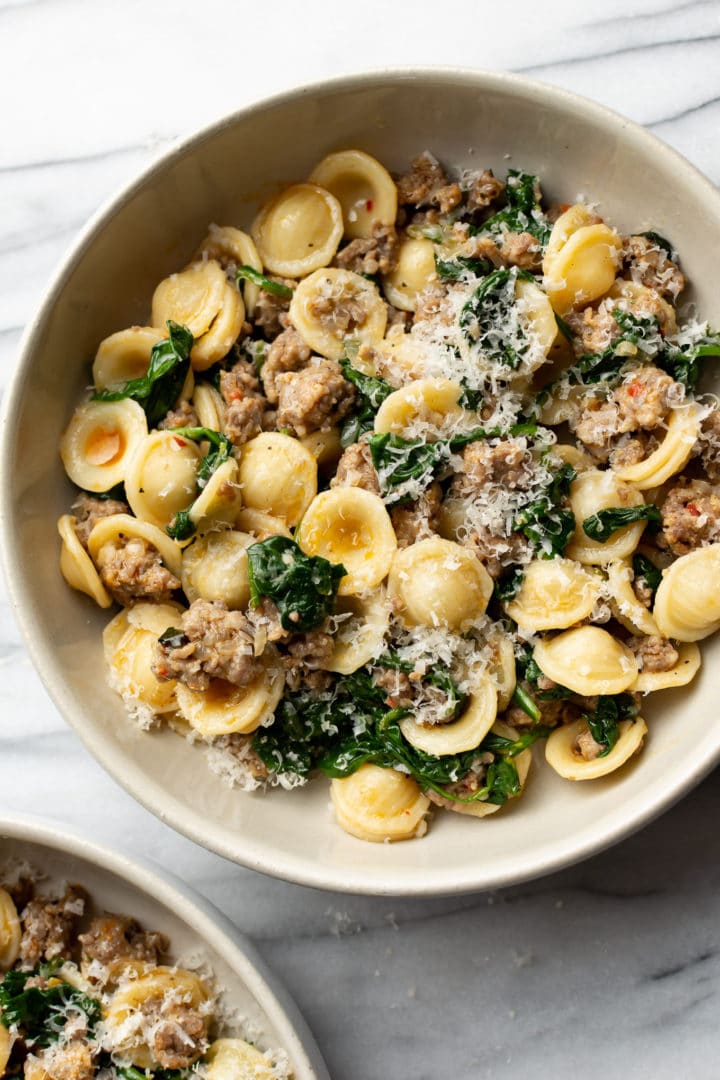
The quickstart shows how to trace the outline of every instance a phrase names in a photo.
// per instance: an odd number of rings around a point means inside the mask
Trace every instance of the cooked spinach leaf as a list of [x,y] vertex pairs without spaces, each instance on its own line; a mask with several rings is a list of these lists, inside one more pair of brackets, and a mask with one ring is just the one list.
[[174,627],[169,627],[157,638],[160,644],[169,648],[179,648],[187,644],[189,639],[182,630]]
[[668,258],[674,261],[676,260],[676,254],[675,250],[669,241],[665,239],[662,235],[654,231],[648,230],[635,235],[643,237],[647,239],[657,247],[665,252]]
[[303,632],[314,629],[323,622],[333,609],[338,586],[346,571],[342,564],[333,564],[320,556],[307,556],[293,540],[278,535],[252,545],[247,549],[251,605],[257,607],[263,597],[271,599],[278,609],[284,630]]
[[0,1021],[7,1028],[15,1025],[21,1030],[25,1043],[32,1048],[44,1048],[57,1041],[64,1029],[68,1017],[81,1015],[87,1018],[88,1029],[92,1031],[101,1018],[101,1003],[63,981],[44,988],[38,986],[26,987],[29,978],[44,973],[42,968],[32,972],[8,971],[0,984]]
[[435,267],[438,278],[442,281],[456,281],[466,273],[470,273],[477,277],[484,277],[492,271],[492,265],[488,259],[456,255],[443,259],[436,252],[435,257]]
[[513,520],[513,530],[520,532],[528,539],[539,558],[553,558],[563,553],[575,529],[575,520],[572,510],[561,505],[568,493],[571,482],[575,479],[576,472],[568,463],[564,463],[555,471],[552,481],[540,497],[517,512]]
[[513,436],[528,436],[537,433],[537,424],[516,424],[506,430],[475,428],[464,434],[428,443],[421,439],[409,440],[391,433],[377,433],[369,436],[368,441],[373,462],[378,475],[382,497],[387,504],[399,502],[410,497],[407,486],[419,482],[422,487],[427,487],[439,471],[446,466],[451,456],[472,442],[484,439]]
[[[215,471],[223,464],[232,457],[232,442],[225,434],[203,427],[186,427],[173,429],[173,434],[195,441],[207,441],[210,445],[210,450],[200,461],[196,474],[198,491],[202,491]],[[194,503],[185,509],[177,513],[165,531],[171,538],[180,541],[188,539],[195,533],[196,527],[190,516]]]
[[385,399],[393,392],[394,388],[383,379],[367,375],[353,367],[349,358],[345,357],[339,361],[345,378],[356,387],[356,400],[353,414],[344,422],[341,432],[341,445],[345,448],[358,440],[362,434],[372,429],[376,412]]
[[474,342],[489,359],[514,370],[519,366],[530,345],[529,340],[520,326],[514,313],[516,303],[515,286],[517,280],[535,280],[527,272],[515,269],[499,269],[487,275],[461,310],[459,325],[470,341]]
[[700,360],[709,357],[715,357],[720,356],[720,333],[710,331],[695,343],[679,346],[666,341],[663,348],[654,361],[675,380],[683,384],[688,392],[693,392],[696,388],[701,371]]
[[284,299],[291,299],[293,294],[292,288],[271,279],[248,265],[244,265],[237,268],[235,273],[238,284],[243,280],[248,281],[265,291],[277,297]]
[[654,523],[660,523],[662,519],[659,509],[651,504],[619,508],[607,508],[599,511],[583,520],[582,527],[586,535],[592,540],[603,543],[610,539],[617,531],[632,523],[645,520]]
[[[447,699],[447,705],[444,711],[444,722],[450,722],[458,717],[467,700],[467,696],[460,691],[448,672],[442,669],[427,671],[419,681],[424,682],[438,689],[444,693]],[[415,669],[413,663],[403,660],[396,652],[392,651],[382,655],[377,661],[378,665],[411,674]]]
[[177,541],[182,541],[188,539],[194,535],[196,527],[190,518],[191,507],[184,510],[177,512],[171,522],[166,528],[166,532],[169,537]]
[[534,236],[543,246],[547,243],[551,230],[551,225],[541,207],[540,183],[537,177],[519,170],[510,169],[507,176],[505,196],[507,205],[479,226],[470,226],[470,235],[487,234],[495,236],[505,231],[518,233],[527,232]]
[[106,1064],[102,1059],[99,1064],[107,1069],[114,1070],[115,1075],[123,1080],[190,1080],[198,1075],[196,1070],[192,1068],[175,1070],[165,1069],[144,1070],[134,1066],[120,1066],[113,1064],[111,1060]]
[[186,327],[169,320],[167,320],[168,338],[153,346],[147,375],[128,381],[121,388],[99,390],[93,396],[93,400],[111,402],[130,397],[143,407],[150,428],[155,428],[173,407],[181,392],[190,366],[190,353],[194,343],[194,337]]
[[653,595],[653,599],[662,579],[662,571],[654,565],[648,557],[642,554],[635,554],[632,559],[633,571],[635,580],[644,580],[647,586],[651,591]]
[[529,716],[533,720],[534,724],[539,724],[542,718],[541,711],[532,697],[525,689],[522,685],[518,683],[515,688],[512,697],[513,702]]
[[620,694],[620,695],[600,697],[594,712],[583,714],[593,739],[604,748],[599,756],[604,757],[611,751],[619,736],[619,723],[625,720],[633,719],[637,716],[638,710],[634,700],[630,694]]

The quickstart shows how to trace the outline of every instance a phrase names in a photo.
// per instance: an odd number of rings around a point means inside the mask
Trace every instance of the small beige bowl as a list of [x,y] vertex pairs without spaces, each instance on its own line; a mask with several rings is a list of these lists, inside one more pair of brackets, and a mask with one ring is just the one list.
[[9,859],[18,859],[43,872],[49,882],[71,881],[85,886],[96,909],[135,916],[145,928],[161,931],[170,937],[172,959],[181,963],[185,956],[207,961],[224,995],[224,1005],[248,1025],[247,1037],[256,1039],[259,1048],[285,1049],[294,1070],[294,1080],[330,1080],[320,1052],[293,1001],[234,925],[213,906],[178,879],[155,864],[100,846],[94,840],[35,817],[0,816],[0,865]]
[[366,845],[341,832],[331,819],[327,783],[321,780],[295,792],[248,795],[228,789],[206,768],[202,752],[169,732],[146,735],[129,723],[119,699],[105,685],[100,634],[108,615],[66,587],[59,573],[55,522],[74,497],[57,458],[58,438],[81,392],[98,342],[114,330],[145,321],[154,284],[187,261],[210,222],[247,224],[257,203],[284,182],[302,180],[322,156],[334,149],[360,146],[397,170],[426,147],[449,165],[492,168],[502,176],[510,165],[539,173],[547,196],[569,202],[584,194],[621,230],[656,229],[678,245],[701,317],[720,323],[717,256],[720,245],[720,194],[695,168],[647,132],[612,112],[568,93],[514,76],[433,69],[386,72],[335,80],[287,93],[227,117],[168,152],[93,219],[65,262],[24,337],[19,367],[4,402],[2,457],[2,544],[12,600],[32,657],[54,701],[107,771],[152,812],[205,847],[265,873],[328,889],[381,894],[444,894],[500,886],[546,873],[593,854],[643,825],[697,783],[720,756],[720,726],[715,720],[718,679],[711,674],[720,654],[720,641],[704,642],[705,669],[688,691],[665,692],[646,707],[651,737],[638,761],[608,780],[578,786],[562,780],[538,760],[522,800],[486,821],[437,813],[424,840],[395,845]]

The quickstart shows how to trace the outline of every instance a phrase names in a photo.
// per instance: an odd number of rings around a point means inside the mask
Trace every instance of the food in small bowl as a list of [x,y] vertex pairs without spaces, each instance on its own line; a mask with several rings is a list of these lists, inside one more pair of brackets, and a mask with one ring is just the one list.
[[[0,824],[0,1074],[30,1080],[62,1080],[67,1076],[124,1080],[199,1076],[214,1080],[286,1080],[327,1075],[312,1068],[279,1005],[248,957],[217,926],[212,929],[219,942],[202,940],[207,913],[196,910],[186,896],[175,894],[163,879],[80,840],[55,833],[52,827],[14,821]],[[198,927],[180,929],[181,920],[198,915]],[[136,885],[152,887],[155,900],[138,893]],[[290,1035],[287,1049],[272,1042]],[[177,904],[174,915],[162,905],[170,900]],[[135,917],[152,909],[153,922]],[[227,946],[219,962],[215,949],[219,943]]]
[[[94,258],[110,245],[132,302],[93,337],[83,329],[85,355],[93,357],[93,393],[81,401],[64,387],[61,450],[66,472],[84,492],[57,499],[64,576],[99,613],[62,656],[76,686],[91,684],[103,705],[91,727],[94,745],[118,747],[124,783],[203,842],[256,866],[318,884],[397,891],[472,887],[547,868],[619,834],[667,797],[667,754],[678,778],[678,743],[668,734],[681,706],[670,690],[660,711],[646,692],[689,683],[701,665],[696,641],[714,630],[712,604],[695,595],[717,552],[712,527],[687,531],[688,505],[712,499],[715,405],[696,384],[704,359],[719,352],[702,243],[658,182],[718,201],[699,176],[653,140],[589,105],[512,80],[432,75],[423,92],[434,120],[422,149],[403,126],[417,88],[398,78],[345,88],[356,103],[367,93],[391,103],[393,139],[369,120],[315,130],[304,100],[289,98],[220,130],[167,165],[169,186],[185,177],[188,195],[159,213],[174,243],[154,269],[133,259],[114,221],[102,231]],[[240,155],[236,139],[260,132],[264,123],[304,130],[303,154]],[[405,839],[425,834],[431,803],[437,808],[420,858],[382,844],[356,861],[357,840]],[[483,126],[461,131],[450,101],[483,87]],[[244,786],[278,784],[267,796],[229,791],[194,767],[202,747],[216,770]],[[98,686],[100,629],[112,684],[142,723],[133,732],[113,696]],[[532,125],[541,103],[573,137],[558,149]],[[148,198],[163,189],[163,171],[126,206],[126,225],[144,221]],[[335,817],[351,837],[333,836],[322,785],[302,782],[318,770],[330,776]],[[597,180],[589,165],[597,146],[622,157],[623,169]],[[224,154],[243,177],[222,190],[197,180],[217,175]],[[709,760],[684,745],[686,783]],[[547,766],[531,768],[532,745],[547,739]],[[245,205],[237,193],[264,187],[267,196]],[[312,99],[329,114],[333,88]],[[90,260],[72,286],[88,289]],[[173,746],[177,731],[201,746]],[[700,742],[716,738],[698,719]]]

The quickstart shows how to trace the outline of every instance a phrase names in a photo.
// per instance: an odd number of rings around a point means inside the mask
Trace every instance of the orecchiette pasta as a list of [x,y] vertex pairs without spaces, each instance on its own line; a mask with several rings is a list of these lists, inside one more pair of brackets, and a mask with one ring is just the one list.
[[207,1080],[275,1080],[277,1075],[269,1058],[254,1046],[243,1040],[235,1038],[223,1038],[213,1041],[206,1056],[208,1066],[206,1074]]
[[239,530],[251,534],[255,540],[264,540],[273,536],[284,536],[291,539],[291,533],[284,519],[272,515],[258,509],[245,506],[239,512],[236,517],[235,525]]
[[147,435],[147,421],[143,410],[135,401],[125,399],[115,402],[90,401],[78,407],[60,441],[60,453],[67,475],[78,486],[90,492],[104,492],[123,482],[126,478],[130,462]]
[[303,551],[310,555],[323,557],[333,563],[343,565],[346,571],[338,590],[340,596],[363,594],[379,585],[388,574],[397,546],[397,540],[387,511],[378,495],[359,489],[340,487],[319,494],[310,505],[298,528],[297,541]]
[[627,483],[623,482],[612,471],[593,469],[581,473],[572,483],[570,489],[570,504],[577,526],[565,553],[572,559],[587,565],[602,565],[630,555],[636,548],[645,527],[645,521],[638,521],[618,529],[609,540],[603,542],[590,538],[583,529],[583,522],[594,514],[607,509],[642,506],[644,501],[642,495]]
[[62,542],[60,561],[60,568],[64,578],[71,587],[88,595],[102,608],[111,607],[112,598],[105,588],[91,559],[79,540],[75,528],[78,519],[71,515],[62,515],[58,521],[58,529]]
[[284,675],[276,655],[271,647],[267,647],[261,658],[262,670],[255,680],[246,686],[237,686],[222,680],[214,680],[206,691],[194,691],[182,684],[176,686],[177,707],[180,714],[194,731],[205,737],[215,737],[232,733],[245,734],[253,732],[271,717],[283,695]]
[[498,698],[496,687],[490,675],[483,675],[475,681],[466,707],[459,719],[446,723],[424,724],[410,716],[400,721],[401,731],[409,743],[425,753],[437,756],[452,755],[477,748],[493,726],[497,716]]
[[[263,265],[253,239],[246,233],[232,226],[221,226],[211,224],[207,235],[197,252],[196,259],[211,259],[232,270],[240,266],[247,266],[258,272],[262,272]],[[253,317],[260,291],[259,286],[251,281],[244,281],[242,288],[245,309],[249,318]]]
[[337,630],[334,636],[333,651],[325,665],[326,670],[346,675],[350,674],[376,659],[382,653],[389,624],[390,612],[383,587],[367,595],[348,595],[338,597],[334,617],[337,624]]
[[645,694],[655,691],[687,685],[694,679],[701,666],[701,654],[699,648],[694,642],[681,644],[678,650],[678,660],[670,669],[662,671],[641,671],[631,688],[632,692]]
[[0,1025],[0,1074],[3,1074],[10,1059],[12,1048],[12,1037],[9,1031],[6,1027]]
[[637,677],[638,665],[636,657],[626,645],[605,630],[595,626],[584,626],[565,631],[550,640],[544,639],[536,644],[533,655],[538,666],[547,677],[578,694],[589,697],[619,694],[629,689]]
[[443,626],[461,632],[485,611],[493,589],[493,583],[486,569],[469,550],[453,542],[439,538],[431,538],[412,545],[399,552],[393,561],[388,582],[388,593],[401,618],[410,625]]
[[616,560],[606,566],[608,599],[615,619],[631,633],[653,636],[660,634],[652,613],[640,601],[632,587],[633,570],[629,560]]
[[184,510],[193,502],[197,484],[197,470],[202,454],[198,445],[193,441],[170,431],[152,432],[138,445],[127,467],[125,478],[126,499],[137,518],[164,529],[180,511]]
[[507,614],[524,630],[536,631],[568,628],[582,621],[590,615],[601,593],[602,582],[599,576],[587,571],[571,559],[556,558],[552,560],[535,560],[526,567],[522,584],[514,600],[506,605]]
[[[0,971],[5,971],[12,967],[18,957],[21,939],[21,928],[17,910],[11,896],[6,890],[0,887]],[[3,1064],[0,1060],[0,1069]]]
[[219,392],[207,383],[200,383],[195,387],[192,402],[201,426],[218,431],[223,430],[226,411],[226,406]]
[[342,209],[345,234],[352,238],[371,236],[374,223],[393,226],[397,213],[397,190],[389,173],[374,157],[360,150],[347,150],[329,154],[314,169],[310,177],[311,182],[330,192],[338,201]]
[[663,636],[685,642],[701,640],[720,629],[720,597],[717,588],[709,587],[709,583],[717,582],[720,574],[720,544],[711,544],[682,556],[665,570],[656,595],[653,613],[656,622]]
[[273,273],[292,278],[304,277],[328,265],[336,252],[343,233],[343,220],[341,204],[331,193],[315,184],[305,183],[288,188],[262,209],[252,225],[251,232],[263,265]]
[[198,529],[205,530],[232,526],[236,520],[242,504],[242,496],[239,481],[239,471],[237,461],[231,458],[218,467],[206,483],[201,493],[192,505],[188,517]]
[[546,255],[543,266],[548,297],[555,311],[561,314],[576,306],[580,306],[605,295],[612,285],[618,269],[621,244],[618,235],[604,224],[585,225],[572,232],[556,253]]
[[666,433],[659,447],[639,463],[618,468],[615,471],[620,480],[630,483],[642,491],[660,486],[687,464],[699,434],[702,410],[696,404],[692,403],[671,410]]
[[106,627],[102,636],[106,662],[110,670],[111,684],[129,705],[137,711],[140,718],[144,720],[143,709],[159,716],[177,709],[176,682],[159,680],[154,671],[154,646],[158,636],[179,620],[182,610],[179,605],[140,603],[129,609],[123,609]]
[[619,735],[613,747],[608,753],[589,759],[584,757],[578,749],[578,739],[588,732],[587,720],[581,719],[558,728],[549,737],[546,746],[546,761],[560,776],[573,781],[592,780],[606,775],[618,769],[640,750],[647,732],[647,725],[641,717],[636,717],[634,721],[621,721],[619,725]]
[[226,282],[224,289],[220,309],[207,331],[197,339],[191,351],[191,364],[196,371],[203,371],[224,358],[238,339],[245,320],[245,309],[240,291],[232,285]]
[[158,285],[152,298],[152,325],[163,329],[169,319],[187,327],[196,339],[206,333],[220,312],[225,302],[227,282],[224,271],[218,262],[210,259],[193,264],[183,271],[171,275]]
[[547,295],[536,285],[520,278],[515,285],[516,306],[530,343],[522,362],[521,371],[523,375],[528,375],[539,369],[546,361],[558,334],[558,329],[554,311]]
[[130,380],[144,376],[147,372],[153,347],[165,337],[165,331],[154,327],[135,326],[115,333],[104,339],[99,345],[92,368],[93,385],[100,391],[115,385],[120,385]]
[[104,548],[118,544],[127,539],[137,538],[144,541],[156,549],[167,568],[178,577],[181,572],[181,548],[164,531],[149,523],[125,514],[117,514],[100,519],[91,531],[88,541],[89,554],[97,566],[102,565]]
[[239,480],[243,502],[246,507],[263,512],[286,522],[288,526],[296,526],[317,493],[317,464],[315,458],[299,441],[281,433],[264,432],[246,444],[243,448],[239,466]]
[[247,549],[256,540],[246,532],[225,529],[206,533],[200,536],[184,549],[182,556],[182,584],[185,594],[190,602],[200,598],[212,601],[224,601],[230,609],[241,610],[247,607],[250,596]]
[[334,779],[331,783],[331,795],[337,822],[347,832],[359,839],[377,842],[406,840],[422,834],[426,828],[425,817],[430,804],[414,780],[392,769],[384,769],[366,763],[346,779]]
[[319,354],[333,360],[339,360],[344,354],[346,341],[365,344],[379,343],[383,338],[387,322],[386,306],[374,284],[358,274],[345,269],[329,268],[318,270],[302,280],[295,290],[290,305],[290,320],[304,341]]
[[451,379],[436,378],[414,381],[391,393],[380,406],[375,417],[374,428],[377,433],[388,432],[410,438],[420,429],[429,427],[447,431],[463,417],[464,411],[459,403],[463,388]]
[[398,310],[412,311],[416,309],[418,296],[437,276],[435,265],[434,245],[430,240],[421,237],[407,239],[400,247],[397,265],[391,273],[385,276],[383,283],[383,290],[388,301]]

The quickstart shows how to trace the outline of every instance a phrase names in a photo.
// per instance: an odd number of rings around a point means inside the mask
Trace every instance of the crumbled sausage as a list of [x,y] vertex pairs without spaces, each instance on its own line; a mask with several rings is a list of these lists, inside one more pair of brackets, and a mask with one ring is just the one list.
[[456,317],[450,302],[450,288],[447,282],[431,282],[417,295],[414,317],[414,323],[430,322],[439,325],[449,326],[453,324]]
[[271,344],[261,371],[261,376],[264,390],[268,401],[272,404],[277,404],[278,400],[277,378],[281,373],[298,371],[310,361],[311,351],[294,328],[288,327]]
[[695,449],[699,451],[703,468],[708,478],[714,482],[720,481],[720,409],[716,408],[701,422],[701,434]]
[[522,534],[517,532],[511,532],[508,536],[498,537],[488,527],[479,527],[471,531],[462,541],[462,545],[472,551],[484,565],[489,575],[495,580],[500,577],[507,566],[516,563],[524,563],[528,561],[529,547],[528,542]]
[[455,208],[462,201],[462,192],[459,184],[450,182],[439,162],[429,152],[425,152],[411,162],[411,170],[397,180],[398,200],[401,205],[437,207],[443,214]]
[[285,667],[287,684],[291,690],[297,690],[302,686],[317,690],[327,689],[332,679],[325,668],[331,657],[334,650],[334,638],[323,630],[313,630],[306,633],[296,635],[288,645],[287,652],[283,657],[283,663]]
[[680,404],[684,397],[684,387],[664,372],[652,365],[648,365],[633,372],[606,400],[593,394],[586,396],[582,403],[582,411],[574,427],[576,437],[588,447],[608,451],[613,450],[615,437],[624,433],[653,430],[664,422],[673,406]]
[[[266,339],[271,340],[277,337],[287,326],[287,314],[291,298],[278,296],[261,288],[258,293],[253,319],[254,325],[262,331]],[[297,281],[271,276],[272,280],[293,290],[297,286]]]
[[352,280],[340,282],[333,287],[333,291],[327,295],[318,293],[307,301],[307,314],[320,323],[325,333],[329,334],[341,342],[365,325],[368,317],[368,311],[364,298],[359,296],[356,284]]
[[298,372],[285,372],[277,375],[275,382],[278,393],[278,406],[276,422],[279,429],[288,428],[297,435],[301,437],[318,430],[330,430],[351,409],[355,396],[355,389],[344,377],[339,364],[332,360],[323,359],[312,363]]
[[158,426],[162,430],[169,430],[181,427],[193,427],[200,426],[197,414],[193,406],[190,401],[186,399],[182,399],[175,407],[168,412]]
[[71,1041],[52,1046],[26,1059],[24,1069],[25,1080],[91,1080],[97,1074],[90,1044],[80,1041]]
[[640,432],[635,436],[631,438],[624,437],[612,450],[609,455],[610,466],[615,469],[625,468],[639,463],[644,460],[650,451],[650,445],[652,438],[647,436],[644,432]]
[[163,564],[161,556],[157,549],[142,537],[119,537],[102,545],[97,554],[96,561],[101,580],[114,599],[124,607],[136,600],[141,599],[162,602],[168,601],[174,591],[180,588],[181,584],[177,577]]
[[469,211],[487,208],[501,196],[505,189],[505,182],[495,177],[492,171],[486,169],[473,177],[467,189],[466,196],[466,206]]
[[157,642],[153,670],[159,680],[179,680],[194,691],[206,691],[213,679],[221,679],[238,686],[247,686],[260,674],[262,667],[255,655],[255,641],[256,629],[243,613],[229,610],[224,602],[198,599],[183,613],[179,627],[184,639],[178,646],[167,645]]
[[267,401],[260,389],[260,383],[253,366],[247,360],[241,359],[229,371],[223,371],[220,376],[220,392],[226,404],[225,415],[222,424],[223,429],[235,446],[240,446],[253,438],[263,430]]
[[487,752],[483,752],[474,759],[468,773],[458,781],[444,786],[449,796],[455,796],[455,799],[447,798],[430,787],[424,792],[433,803],[446,809],[457,812],[463,812],[463,803],[455,800],[459,798],[466,800],[477,793],[484,783],[488,765],[494,760],[494,754]]
[[129,507],[122,501],[111,499],[99,499],[82,493],[73,504],[72,509],[77,519],[74,529],[83,547],[87,549],[88,539],[92,530],[99,520],[106,517],[129,512]]
[[274,602],[267,597],[263,597],[256,607],[252,607],[248,612],[248,619],[255,630],[255,648],[257,653],[262,652],[266,642],[282,641],[290,635],[282,626],[280,613]]
[[535,236],[527,232],[518,233],[510,231],[506,231],[496,238],[481,235],[469,239],[463,247],[462,254],[474,258],[485,258],[497,268],[516,266],[523,269],[536,270],[540,268],[542,261],[542,246]]
[[684,288],[685,279],[677,264],[669,258],[667,252],[646,236],[635,235],[624,238],[623,245],[623,263],[633,281],[654,289],[661,293],[675,299]]
[[374,222],[372,229],[372,235],[368,238],[357,238],[340,250],[335,257],[333,265],[360,274],[372,275],[390,273],[397,265],[399,242],[394,225],[385,225],[380,222]]
[[67,887],[62,897],[56,900],[37,898],[30,900],[21,914],[22,935],[19,952],[21,966],[27,970],[35,968],[42,960],[51,960],[57,957],[69,958],[71,938],[77,921],[83,914],[85,902],[85,892],[78,886],[71,885]]
[[564,319],[574,338],[573,344],[575,351],[578,356],[589,354],[600,354],[622,335],[621,327],[613,316],[612,309],[600,304],[599,308],[587,307],[579,311],[570,311],[564,315]]
[[638,658],[640,670],[647,672],[663,672],[671,670],[677,663],[679,658],[678,650],[668,641],[657,635],[649,636],[634,636],[629,638],[626,643]]
[[149,1026],[152,1033],[152,1047],[153,1055],[163,1069],[186,1069],[196,1062],[204,1052],[207,1042],[207,1031],[206,1022],[198,1009],[188,1002],[176,1001],[160,1001],[153,999],[143,1005],[143,1011],[151,1022]]
[[603,752],[605,747],[596,741],[589,728],[584,728],[580,733],[575,741],[574,749],[577,754],[587,761],[591,761],[597,759]]
[[657,539],[658,543],[676,555],[686,554],[704,544],[720,539],[720,491],[709,483],[701,480],[690,480],[681,476],[677,485],[670,489],[661,507],[662,527]]
[[474,492],[492,485],[514,490],[525,488],[532,477],[532,460],[527,450],[513,440],[506,440],[493,445],[480,441],[470,443],[463,451],[463,472],[460,484],[462,490]]
[[339,460],[335,476],[331,481],[331,487],[345,486],[362,488],[375,494],[379,494],[380,489],[377,473],[374,466],[369,445],[365,438],[347,447]]
[[119,959],[132,959],[157,964],[159,955],[167,950],[169,943],[167,938],[161,933],[142,931],[136,920],[130,917],[108,914],[93,919],[86,933],[79,935],[78,941],[82,944],[82,961],[97,961],[102,964],[108,964]]
[[406,504],[396,506],[391,509],[390,514],[399,547],[405,548],[420,540],[432,537],[437,533],[438,518],[441,504],[442,490],[438,482],[434,482],[418,499]]
[[414,689],[408,673],[396,668],[379,667],[373,671],[373,682],[387,692],[388,697],[387,704],[392,703],[391,708],[406,708],[411,706],[415,699]]

